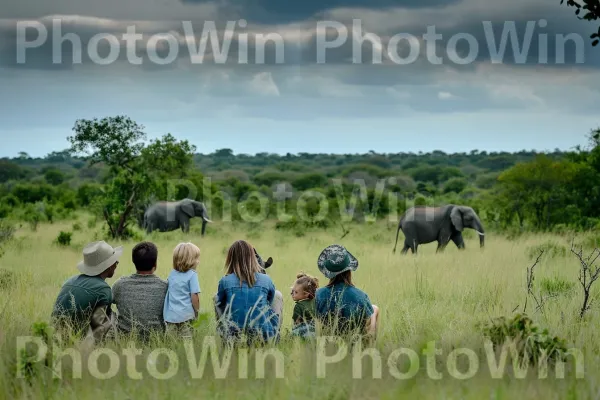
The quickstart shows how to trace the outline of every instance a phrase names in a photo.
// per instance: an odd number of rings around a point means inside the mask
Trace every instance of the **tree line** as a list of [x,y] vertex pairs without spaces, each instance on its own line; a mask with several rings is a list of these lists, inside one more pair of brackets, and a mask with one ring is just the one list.
[[[547,231],[558,229],[589,230],[600,226],[600,152],[600,129],[589,132],[589,145],[569,150],[504,152],[473,151],[449,154],[440,150],[427,153],[377,153],[372,151],[362,154],[236,154],[227,148],[208,153],[198,152],[196,147],[169,134],[149,141],[143,126],[125,116],[75,121],[70,148],[34,159],[24,152],[13,158],[0,158],[0,217],[33,223],[68,218],[75,210],[86,209],[105,221],[106,232],[113,237],[127,237],[140,222],[144,208],[153,201],[191,197],[210,202],[211,219],[228,218],[243,220],[243,215],[254,215],[262,212],[265,218],[274,218],[281,209],[294,217],[280,226],[313,225],[324,227],[346,217],[343,211],[350,210],[355,220],[399,215],[412,204],[465,204],[474,207],[489,228],[498,230]],[[329,206],[324,219],[318,198],[326,199]],[[308,219],[297,218],[299,200]],[[266,210],[260,204],[260,196],[269,200]],[[301,198],[308,191],[319,195]],[[282,188],[291,194],[280,198]]]

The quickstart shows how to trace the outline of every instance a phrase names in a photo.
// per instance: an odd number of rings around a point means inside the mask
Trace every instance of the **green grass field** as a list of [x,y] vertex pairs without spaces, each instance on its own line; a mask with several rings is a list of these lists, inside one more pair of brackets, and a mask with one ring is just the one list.
[[[594,303],[582,322],[578,319],[583,294],[578,279],[580,264],[570,251],[571,236],[525,236],[513,241],[489,232],[484,250],[479,250],[478,239],[470,232],[465,235],[466,251],[460,252],[451,244],[443,254],[435,254],[436,244],[421,245],[418,256],[394,254],[395,224],[383,222],[369,225],[352,225],[349,234],[340,240],[340,230],[306,232],[304,236],[278,231],[268,224],[258,228],[247,224],[217,223],[211,225],[205,238],[200,237],[197,224],[188,236],[180,232],[156,233],[149,237],[159,248],[159,275],[164,278],[169,274],[172,250],[179,241],[192,241],[201,248],[201,262],[198,271],[201,289],[201,307],[210,317],[197,328],[195,340],[196,358],[200,355],[204,336],[215,334],[212,304],[228,246],[236,239],[248,239],[264,258],[272,256],[275,263],[268,272],[285,298],[283,333],[284,337],[277,348],[284,356],[283,377],[276,377],[274,357],[268,358],[264,378],[258,377],[252,353],[246,379],[239,378],[241,355],[234,354],[229,372],[220,378],[215,376],[209,357],[203,378],[191,378],[182,343],[168,340],[150,347],[137,346],[147,354],[157,346],[171,348],[179,357],[178,373],[169,379],[156,379],[151,373],[156,367],[161,374],[167,370],[166,356],[148,366],[145,357],[139,356],[136,368],[142,379],[128,371],[123,356],[116,377],[102,380],[91,375],[84,360],[82,379],[73,378],[70,367],[64,367],[62,379],[53,379],[42,369],[29,381],[15,377],[17,336],[31,335],[33,323],[48,321],[53,303],[63,281],[75,274],[83,245],[95,239],[101,225],[88,230],[86,217],[81,217],[82,230],[75,231],[70,247],[60,247],[53,242],[61,230],[71,230],[73,221],[39,226],[35,233],[24,225],[7,246],[0,264],[0,398],[83,399],[168,399],[191,398],[373,399],[420,398],[451,399],[514,399],[518,398],[575,399],[597,398],[600,388],[600,304]],[[363,360],[362,378],[353,375],[352,352],[339,362],[327,365],[326,378],[318,378],[316,345],[290,341],[284,334],[291,326],[292,303],[289,290],[299,270],[318,276],[322,286],[327,281],[318,271],[316,261],[321,249],[332,243],[341,243],[359,259],[360,267],[353,276],[356,286],[365,291],[382,312],[379,336],[375,348],[381,353],[381,378],[372,376],[374,362],[366,355]],[[545,379],[540,379],[534,366],[523,380],[516,378],[509,365],[503,377],[496,379],[490,376],[482,335],[476,324],[522,310],[526,299],[526,269],[534,262],[535,246],[555,242],[557,251],[545,255],[535,269],[534,291],[553,295],[542,311],[534,313],[534,301],[529,297],[527,313],[537,324],[567,341],[568,346],[580,349],[584,358],[584,378],[577,380],[568,362],[565,379],[556,379],[552,368]],[[472,349],[478,357],[479,367],[475,376],[462,380],[452,377],[446,363],[449,352],[458,347]],[[390,372],[388,355],[399,348],[410,348],[420,356],[414,378],[401,379]],[[115,277],[107,281],[112,285],[119,276],[134,273],[130,252],[136,241],[128,241]],[[432,340],[440,351],[435,366],[442,379],[428,372],[427,360],[421,350]],[[403,373],[409,372],[408,357],[401,356],[397,369]],[[125,342],[106,345],[120,355]],[[465,372],[465,358],[459,358],[458,369]],[[575,240],[584,244],[587,238],[579,235]],[[599,283],[592,293],[596,298],[600,288]],[[103,355],[100,366],[109,360]],[[100,367],[102,373],[109,367]]]

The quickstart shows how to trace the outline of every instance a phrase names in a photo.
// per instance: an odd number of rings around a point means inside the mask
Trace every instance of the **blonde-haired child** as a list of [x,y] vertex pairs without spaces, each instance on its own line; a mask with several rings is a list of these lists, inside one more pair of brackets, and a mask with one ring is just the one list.
[[191,337],[192,333],[191,326],[192,321],[197,318],[199,310],[199,300],[200,288],[196,268],[199,263],[200,255],[200,249],[192,243],[187,242],[178,244],[173,251],[173,269],[167,278],[168,288],[164,304],[163,315],[167,328],[176,330],[185,337]]

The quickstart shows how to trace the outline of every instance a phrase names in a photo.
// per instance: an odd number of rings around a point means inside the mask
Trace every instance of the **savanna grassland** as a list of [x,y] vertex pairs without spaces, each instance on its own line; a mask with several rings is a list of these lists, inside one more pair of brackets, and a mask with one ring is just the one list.
[[[274,230],[274,223],[255,226],[244,223],[221,222],[210,225],[206,236],[201,239],[197,222],[188,235],[181,232],[155,233],[144,238],[155,242],[159,249],[158,274],[165,279],[170,271],[171,251],[180,241],[192,241],[200,247],[202,254],[198,272],[201,290],[201,309],[206,314],[199,322],[195,332],[196,360],[200,355],[204,336],[216,335],[211,301],[223,272],[226,249],[236,239],[248,239],[264,258],[272,256],[275,262],[268,272],[285,298],[282,342],[276,347],[284,354],[283,378],[276,378],[273,359],[268,359],[264,379],[258,378],[252,354],[247,379],[239,379],[238,356],[234,355],[226,378],[217,380],[209,357],[202,379],[191,379],[182,342],[172,339],[156,340],[149,345],[135,344],[147,354],[157,347],[173,349],[179,356],[179,372],[171,379],[159,380],[150,375],[144,356],[138,357],[136,368],[142,380],[128,372],[123,356],[116,377],[104,380],[91,376],[84,360],[82,379],[73,379],[68,356],[61,379],[52,379],[41,362],[30,380],[16,378],[16,337],[31,334],[34,322],[48,322],[53,303],[63,281],[76,273],[82,247],[88,242],[97,239],[99,228],[88,227],[88,215],[78,215],[80,229],[75,230],[70,246],[60,246],[53,242],[61,230],[71,230],[74,220],[40,224],[35,232],[24,224],[5,247],[5,253],[0,260],[0,398],[83,399],[158,399],[207,398],[361,399],[372,398],[514,399],[518,398],[575,399],[597,398],[600,388],[600,332],[600,304],[592,303],[583,320],[578,319],[583,293],[578,280],[580,262],[570,251],[571,241],[584,245],[584,254],[589,254],[590,234],[565,235],[533,234],[511,239],[488,231],[485,248],[481,250],[473,232],[465,233],[466,251],[460,252],[451,244],[443,254],[435,254],[435,244],[421,245],[418,256],[392,254],[396,224],[384,220],[371,224],[349,225],[350,233],[342,239],[339,229],[307,230],[302,233]],[[360,267],[353,276],[355,282],[382,311],[379,336],[374,346],[381,354],[381,379],[373,379],[370,356],[363,357],[362,379],[353,374],[351,349],[341,362],[327,365],[326,379],[318,379],[315,344],[294,341],[287,337],[293,308],[289,290],[297,273],[303,271],[318,277],[322,286],[326,281],[315,264],[320,251],[333,242],[343,244],[359,259]],[[535,312],[535,301],[529,296],[526,313],[542,328],[548,328],[550,335],[565,339],[568,348],[580,348],[584,359],[583,379],[576,379],[572,359],[567,360],[565,379],[556,379],[554,368],[549,368],[547,379],[538,379],[537,369],[531,366],[526,379],[517,379],[511,371],[509,355],[504,378],[491,379],[479,324],[501,316],[510,317],[523,310],[527,296],[526,283],[527,271],[543,246],[548,250],[534,269],[533,292],[548,298],[542,311]],[[448,353],[459,347],[473,349],[479,360],[478,374],[468,379],[460,380],[452,377],[446,364]],[[398,348],[410,348],[419,355],[418,371],[411,379],[398,379],[389,372],[388,355]],[[119,276],[134,273],[130,251],[137,241],[111,242],[124,245],[125,251],[114,277],[107,281],[111,286]],[[435,368],[442,376],[436,380],[422,351],[431,340],[439,350]],[[128,340],[108,342],[105,346],[113,349],[120,355]],[[397,363],[399,372],[408,373],[410,368],[407,356],[402,356]],[[165,373],[167,357],[149,366]],[[466,372],[465,356],[458,358],[458,370]],[[600,286],[592,289],[592,297],[597,298]]]

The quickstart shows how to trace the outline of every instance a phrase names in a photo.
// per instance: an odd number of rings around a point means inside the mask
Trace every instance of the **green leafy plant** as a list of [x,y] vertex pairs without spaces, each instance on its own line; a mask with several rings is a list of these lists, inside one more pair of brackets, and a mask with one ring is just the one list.
[[549,241],[542,244],[530,247],[527,252],[527,254],[530,259],[534,259],[542,252],[549,258],[565,257],[567,253],[567,249],[563,246]]
[[10,288],[16,281],[16,274],[12,271],[7,270],[3,269],[0,269],[0,290]]
[[0,256],[1,258],[3,254],[3,250],[2,248],[3,244],[9,241],[13,238],[15,230],[13,226],[8,224],[3,221],[0,221]]
[[565,340],[560,338],[551,336],[546,328],[542,330],[526,315],[518,313],[511,318],[500,317],[479,326],[483,333],[493,344],[495,349],[502,346],[508,342],[513,342],[518,352],[520,358],[527,361],[532,365],[536,366],[545,355],[550,363],[558,361],[564,361],[567,351]]
[[71,242],[72,236],[72,232],[67,232],[61,231],[58,236],[56,240],[57,243],[62,246],[69,246]]
[[558,277],[553,277],[551,278],[542,278],[540,281],[540,286],[542,291],[546,294],[552,296],[556,296],[561,295],[568,294],[574,289],[575,283],[564,280]]

